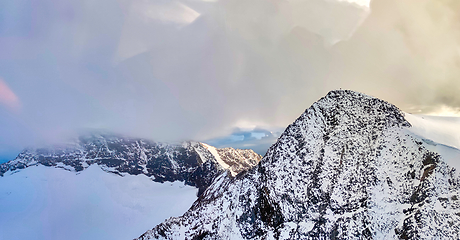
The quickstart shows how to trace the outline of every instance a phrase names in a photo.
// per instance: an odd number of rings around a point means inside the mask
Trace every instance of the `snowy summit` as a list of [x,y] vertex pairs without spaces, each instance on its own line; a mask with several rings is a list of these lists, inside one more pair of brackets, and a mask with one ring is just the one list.
[[459,239],[460,223],[459,180],[455,170],[443,156],[431,150],[431,143],[410,132],[411,124],[405,118],[405,114],[392,104],[357,92],[341,90],[331,92],[308,108],[296,121],[289,126],[256,167],[234,178],[218,177],[213,183],[183,216],[171,218],[143,234],[139,239],[353,239]]

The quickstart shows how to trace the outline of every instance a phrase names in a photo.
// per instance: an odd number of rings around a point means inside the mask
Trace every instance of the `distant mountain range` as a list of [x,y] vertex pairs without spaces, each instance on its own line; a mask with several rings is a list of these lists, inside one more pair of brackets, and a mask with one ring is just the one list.
[[256,165],[262,157],[251,150],[245,150],[229,148],[218,149],[203,143],[189,141],[178,144],[171,144],[159,143],[144,139],[129,138],[111,134],[91,134],[80,136],[75,142],[43,148],[26,149],[13,160],[6,163],[0,164],[0,177],[8,171],[12,172],[32,166],[41,165],[59,168],[77,172],[83,171],[93,164],[97,164],[105,171],[122,176],[124,174],[137,175],[142,174],[150,177],[153,181],[162,183],[166,182],[183,181],[187,185],[199,188],[198,196],[202,193],[220,173],[229,170],[233,176]]

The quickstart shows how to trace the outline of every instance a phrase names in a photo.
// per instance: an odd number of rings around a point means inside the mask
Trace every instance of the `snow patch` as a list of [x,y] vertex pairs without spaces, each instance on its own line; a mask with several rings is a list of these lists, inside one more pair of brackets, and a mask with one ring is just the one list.
[[413,126],[409,129],[412,133],[424,138],[429,139],[441,144],[442,144],[460,149],[460,117],[444,117],[421,115],[416,115],[405,113],[405,119]]
[[[196,152],[199,156],[201,160],[202,164],[206,162],[207,160],[208,159],[204,156],[203,152],[196,148],[195,147]],[[201,144],[204,146],[202,142]]]
[[450,166],[454,167],[455,169],[460,170],[460,117],[443,117],[420,115],[414,115],[405,113],[405,119],[411,123],[412,127],[408,129],[409,134],[422,140],[426,148],[441,155],[442,159]]
[[[220,156],[216,148],[204,143],[201,143],[214,157],[219,164],[219,165],[225,169],[230,169],[230,166],[223,161]],[[232,175],[234,174],[232,171]]]
[[29,167],[14,174],[7,172],[4,177],[0,177],[0,239],[18,240],[27,239],[132,239],[138,236],[153,226],[172,216],[179,216],[189,208],[196,199],[196,188],[185,186],[183,182],[166,183],[162,184],[153,181],[145,175],[127,175],[123,177],[106,173],[98,165],[93,165],[78,174],[61,169],[42,166]]

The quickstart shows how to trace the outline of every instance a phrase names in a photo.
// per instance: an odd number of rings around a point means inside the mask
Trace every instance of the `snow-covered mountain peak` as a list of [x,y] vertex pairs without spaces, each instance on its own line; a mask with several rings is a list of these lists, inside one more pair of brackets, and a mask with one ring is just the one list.
[[369,127],[379,130],[383,130],[385,128],[397,125],[408,127],[411,125],[404,119],[404,113],[397,107],[385,101],[357,92],[349,90],[337,90],[333,91],[330,91],[327,95],[316,102],[299,117],[295,122],[308,122],[307,118],[318,117],[323,121],[325,128],[340,126],[346,126],[352,124],[365,124]]
[[290,125],[255,168],[234,178],[218,177],[183,217],[170,219],[142,235],[139,239],[457,239],[460,226],[459,180],[456,176],[455,169],[448,165],[440,155],[429,150],[426,142],[408,133],[407,129],[412,127],[397,107],[384,101],[356,92],[345,90],[338,90],[329,93],[306,110],[294,123]]

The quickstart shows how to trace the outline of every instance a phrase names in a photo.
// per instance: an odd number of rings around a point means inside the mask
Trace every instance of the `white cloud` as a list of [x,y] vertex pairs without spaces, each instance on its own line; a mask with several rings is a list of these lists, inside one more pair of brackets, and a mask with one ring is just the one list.
[[201,15],[197,11],[178,1],[170,1],[160,0],[156,1],[140,0],[132,0],[125,2],[125,6],[127,14],[124,18],[124,22],[116,57],[115,58],[115,63],[142,53],[148,51],[156,45],[168,41],[169,34],[195,21]]
[[[459,89],[459,40],[458,27],[459,5],[451,1],[424,0],[420,1],[374,0],[371,4],[372,11],[354,4],[319,0],[221,0],[214,2],[187,0],[182,1],[104,0],[59,1],[46,0],[38,8],[17,13],[23,21],[5,21],[0,29],[19,29],[0,33],[0,52],[7,53],[0,56],[0,74],[23,103],[21,119],[32,130],[41,133],[58,133],[81,128],[99,128],[162,140],[205,139],[231,132],[235,126],[287,126],[316,100],[332,89],[349,88],[382,98],[402,107],[409,105],[422,106],[445,105],[454,108],[460,106]],[[19,132],[5,127],[1,136],[15,136]],[[0,14],[13,11],[9,5],[0,9]]]

